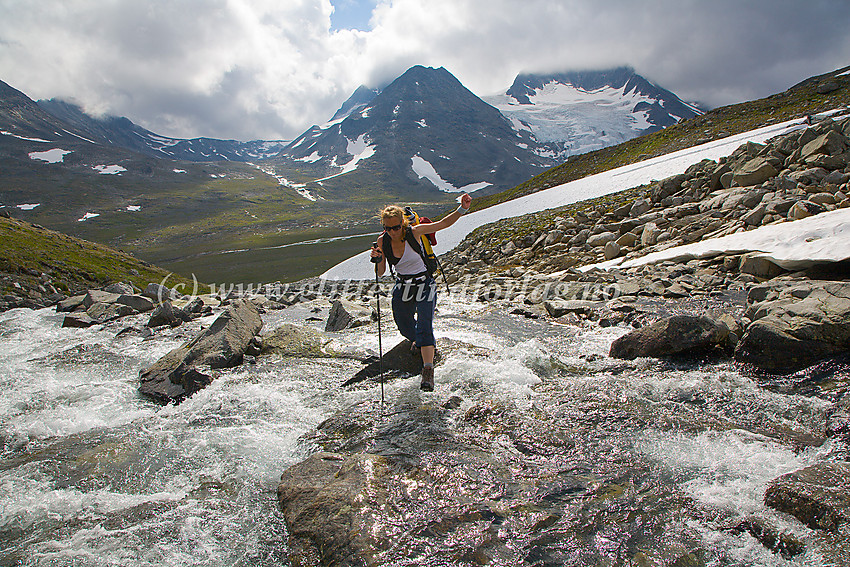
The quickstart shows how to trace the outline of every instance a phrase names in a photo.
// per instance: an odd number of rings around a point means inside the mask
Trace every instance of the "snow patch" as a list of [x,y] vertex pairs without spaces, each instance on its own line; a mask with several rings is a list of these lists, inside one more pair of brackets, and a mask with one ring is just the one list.
[[94,144],[96,144],[96,142],[95,142],[77,134],[67,130],[63,129],[64,132],[80,139],[87,142]]
[[299,161],[309,163],[313,163],[322,159],[324,157],[317,153],[319,152],[314,151],[311,155],[301,158],[296,159],[293,161]]
[[96,213],[87,212],[82,218],[78,219],[77,218],[77,222],[84,222],[92,218],[94,218],[100,216],[100,214]]
[[64,156],[74,152],[61,149],[52,149],[42,152],[32,152],[27,155],[33,160],[39,160],[51,163],[59,163],[64,162]]
[[281,186],[293,189],[301,196],[313,202],[323,198],[314,194],[306,188],[306,184],[298,184],[290,181],[284,177],[277,175],[273,168],[254,165],[263,172],[275,178]]
[[443,179],[441,177],[430,163],[419,155],[411,157],[413,171],[418,175],[420,179],[424,178],[431,182],[436,187],[440,190],[446,192],[457,192],[458,189]]
[[107,174],[111,175],[120,174],[123,172],[128,171],[124,167],[117,165],[98,165],[91,168],[97,171],[101,174]]
[[842,261],[850,258],[850,209],[840,209],[795,221],[763,226],[753,230],[671,248],[626,261],[621,258],[580,268],[583,272],[595,268],[605,269],[613,267],[627,268],[670,260],[682,263],[697,258],[708,258],[727,253],[761,252],[760,256],[789,271],[794,271],[806,269],[817,263]]
[[126,209],[127,211],[132,212],[138,212],[141,210],[141,206],[127,206]]
[[428,127],[427,126],[425,119],[422,119],[416,122],[416,123],[419,127],[424,128]]
[[459,191],[460,192],[470,193],[484,188],[493,185],[489,182],[479,182],[470,184],[469,184],[460,188]]
[[184,174],[188,172],[186,170],[178,169],[173,169],[173,173]]
[[21,140],[28,141],[44,143],[51,143],[51,141],[37,138],[31,138],[22,136],[6,131],[0,130],[0,134],[10,136]]
[[459,192],[472,192],[491,185],[489,182],[481,182],[469,184],[460,188],[454,186],[448,182],[442,179],[431,163],[418,155],[411,158],[413,171],[418,175],[420,179],[425,178],[441,191],[454,193]]
[[40,206],[42,204],[38,203],[34,203],[36,204],[23,204],[17,205],[17,208],[27,211],[32,210]]

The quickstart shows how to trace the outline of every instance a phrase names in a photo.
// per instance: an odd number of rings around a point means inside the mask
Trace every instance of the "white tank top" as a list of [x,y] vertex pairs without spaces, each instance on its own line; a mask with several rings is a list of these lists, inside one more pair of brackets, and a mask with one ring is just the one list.
[[399,260],[395,267],[396,272],[400,275],[414,275],[426,272],[426,266],[421,256],[405,241],[405,248],[402,256]]

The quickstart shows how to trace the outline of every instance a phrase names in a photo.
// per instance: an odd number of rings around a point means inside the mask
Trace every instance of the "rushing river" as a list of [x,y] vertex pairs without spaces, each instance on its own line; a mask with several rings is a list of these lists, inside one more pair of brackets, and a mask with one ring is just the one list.
[[[137,395],[138,372],[212,322],[211,316],[149,338],[125,327],[143,325],[145,316],[91,329],[61,329],[62,316],[48,310],[12,310],[0,316],[0,565],[208,565],[278,565],[287,563],[286,528],[274,494],[282,471],[320,449],[307,440],[318,424],[341,409],[378,400],[381,392],[376,384],[344,389],[338,385],[363,367],[354,359],[284,359],[266,357],[226,372],[210,386],[179,405],[160,406]],[[678,507],[695,505],[733,519],[756,514],[804,540],[811,535],[808,528],[764,507],[763,492],[772,479],[825,458],[832,449],[829,443],[815,448],[794,441],[823,430],[827,401],[769,392],[724,362],[686,366],[644,360],[630,363],[608,359],[608,347],[626,328],[572,327],[505,314],[504,307],[441,301],[435,333],[486,348],[491,355],[472,358],[449,355],[437,371],[437,390],[421,400],[442,404],[455,396],[462,412],[480,404],[510,404],[522,417],[544,414],[570,430],[572,439],[555,458],[567,462],[584,489],[609,484],[611,505],[601,501],[597,514],[575,519],[594,553],[573,549],[574,564],[593,565],[627,530],[646,530],[646,539],[672,537],[701,550],[698,565],[825,565],[816,545],[792,560],[770,552],[746,532],[718,528],[718,523],[691,513],[677,520]],[[629,496],[633,506],[655,508],[662,524],[626,527],[615,502],[623,487],[610,479],[644,478],[646,492]],[[375,325],[337,334],[333,340],[339,348],[357,352],[378,351]],[[552,531],[528,545],[524,561],[553,565],[563,544]],[[417,393],[417,377],[386,383],[387,401]],[[292,309],[265,313],[265,334],[284,321],[302,321],[304,314]],[[571,491],[549,491],[543,500],[562,512]],[[384,313],[384,348],[400,339]],[[508,533],[520,546],[525,535],[515,526]],[[648,541],[646,559],[658,546]]]

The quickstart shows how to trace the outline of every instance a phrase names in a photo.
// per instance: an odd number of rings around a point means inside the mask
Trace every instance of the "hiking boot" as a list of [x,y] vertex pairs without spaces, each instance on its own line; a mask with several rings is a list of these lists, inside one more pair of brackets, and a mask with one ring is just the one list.
[[421,374],[421,380],[420,389],[424,391],[431,392],[434,390],[434,370],[432,366],[428,367],[423,367]]

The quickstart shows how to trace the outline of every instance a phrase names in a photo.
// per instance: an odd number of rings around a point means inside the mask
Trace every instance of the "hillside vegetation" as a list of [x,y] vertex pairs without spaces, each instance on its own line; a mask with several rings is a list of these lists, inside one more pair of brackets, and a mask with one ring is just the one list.
[[36,307],[53,303],[56,295],[68,295],[118,282],[130,283],[142,290],[150,283],[165,282],[170,287],[180,283],[191,286],[191,280],[172,274],[168,271],[140,260],[130,255],[103,245],[83,240],[19,220],[0,216],[0,242],[4,243],[0,251],[0,294],[4,307],[19,306]]

